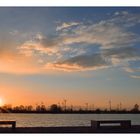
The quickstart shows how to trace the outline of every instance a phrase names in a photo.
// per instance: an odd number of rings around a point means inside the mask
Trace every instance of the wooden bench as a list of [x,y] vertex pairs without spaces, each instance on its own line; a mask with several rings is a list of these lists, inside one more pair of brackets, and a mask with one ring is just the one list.
[[[100,128],[100,124],[116,124],[120,124],[120,127],[123,128],[130,128],[131,126],[131,120],[98,120],[100,121],[96,120],[91,120],[91,127],[94,128]],[[111,125],[111,126],[112,126],[113,125]]]
[[16,121],[0,121],[0,125],[12,125],[12,128],[15,129],[16,125]]

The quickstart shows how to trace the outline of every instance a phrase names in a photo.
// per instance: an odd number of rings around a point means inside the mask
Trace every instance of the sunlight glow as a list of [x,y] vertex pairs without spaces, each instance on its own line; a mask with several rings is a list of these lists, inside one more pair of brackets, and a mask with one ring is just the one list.
[[3,105],[3,101],[0,97],[0,106],[2,106]]

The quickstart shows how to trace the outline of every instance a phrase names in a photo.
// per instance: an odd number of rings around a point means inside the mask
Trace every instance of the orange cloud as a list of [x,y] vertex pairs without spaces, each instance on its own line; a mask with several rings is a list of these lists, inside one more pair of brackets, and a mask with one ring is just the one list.
[[52,47],[44,47],[41,43],[31,42],[33,41],[29,42],[26,42],[19,47],[18,50],[19,48],[19,53],[22,54],[24,54],[26,56],[33,56],[34,55],[34,51],[37,51],[41,54],[46,54],[50,55],[55,54],[58,52],[58,49],[55,47],[50,48]]
[[89,67],[85,67],[75,64],[59,64],[55,63],[57,64],[53,63],[55,64],[51,63],[47,63],[45,66],[46,71],[47,70],[52,70],[50,69],[64,71],[69,72],[80,71],[95,70],[106,68],[109,66],[102,66],[98,67],[98,66]]

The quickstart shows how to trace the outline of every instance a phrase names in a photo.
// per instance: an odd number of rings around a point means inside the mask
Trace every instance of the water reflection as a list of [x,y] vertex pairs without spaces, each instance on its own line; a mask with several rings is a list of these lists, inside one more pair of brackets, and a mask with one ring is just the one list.
[[90,120],[95,120],[116,119],[122,119],[131,120],[132,122],[132,124],[140,124],[140,114],[5,114],[1,113],[0,116],[0,120],[16,120],[17,122],[17,126],[20,127],[35,127],[39,126],[43,127],[50,126],[90,126]]

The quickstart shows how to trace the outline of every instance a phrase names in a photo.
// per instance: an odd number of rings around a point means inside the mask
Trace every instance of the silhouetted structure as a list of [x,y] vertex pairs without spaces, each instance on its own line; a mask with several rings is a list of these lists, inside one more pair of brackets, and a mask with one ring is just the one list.
[[66,106],[67,108],[66,103],[67,105],[67,100],[65,98],[64,101],[64,109],[66,112]]
[[86,107],[85,110],[88,111],[88,103],[85,103]]
[[86,105],[86,109],[83,105],[83,107],[79,106],[78,109],[75,105],[75,108],[73,105],[67,106],[66,105],[66,101],[61,108],[60,104],[56,105],[58,104],[52,104],[49,108],[44,105],[43,103],[39,104],[35,104],[37,105],[34,107],[31,105],[25,106],[21,105],[13,107],[11,106],[13,105],[5,105],[1,107],[0,108],[0,112],[3,113],[80,113],[78,114],[87,113],[100,113],[109,114],[109,113],[111,114],[116,113],[120,114],[121,112],[121,114],[128,113],[140,113],[139,109],[139,105],[137,104],[135,104],[131,110],[121,109],[119,108],[118,110],[118,107],[120,104],[115,109],[111,108],[111,104],[109,107],[110,107],[110,110],[97,108],[89,108],[87,102]]
[[52,104],[50,107],[50,112],[55,113],[61,112],[62,111],[61,107],[56,104]]
[[137,104],[136,103],[131,111],[134,112],[139,112],[139,105]]
[[111,109],[111,100],[109,100],[109,109],[111,112],[112,107]]

